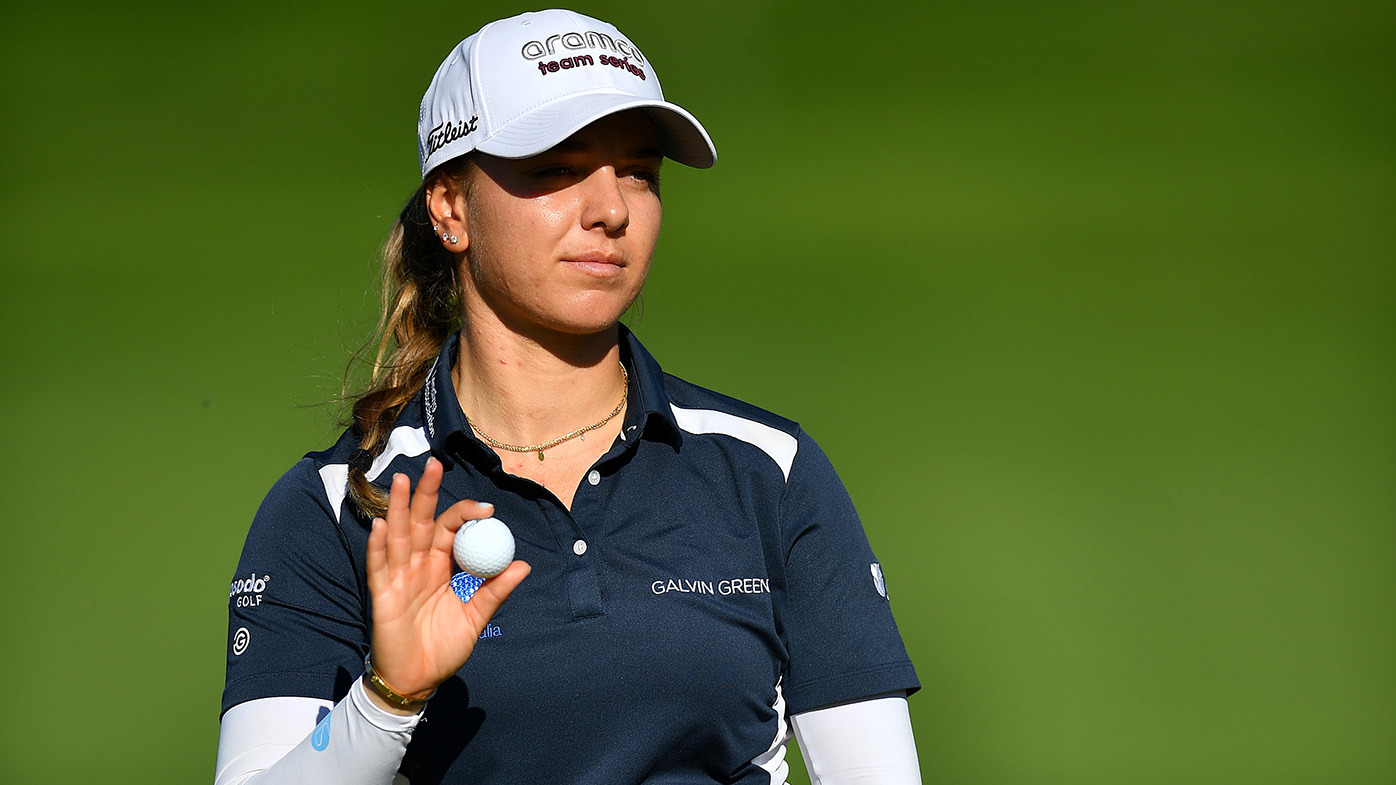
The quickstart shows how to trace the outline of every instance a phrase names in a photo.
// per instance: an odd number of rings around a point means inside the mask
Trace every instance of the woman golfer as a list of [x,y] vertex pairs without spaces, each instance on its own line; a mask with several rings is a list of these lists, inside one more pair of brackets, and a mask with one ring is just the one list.
[[[354,400],[353,424],[332,448],[302,458],[271,490],[252,524],[230,592],[229,645],[218,758],[217,783],[597,783],[784,783],[786,745],[796,736],[817,783],[919,783],[906,699],[919,685],[891,615],[882,573],[842,484],[819,447],[793,422],[668,375],[619,319],[643,289],[661,227],[659,170],[665,157],[700,169],[714,164],[715,148],[696,118],[663,98],[653,63],[611,24],[556,9],[493,22],[456,46],[437,71],[422,101],[417,134],[423,183],[401,212],[384,252],[385,306],[372,386]],[[482,584],[452,566],[452,537],[465,522],[490,516],[503,520],[516,536],[518,561]]]

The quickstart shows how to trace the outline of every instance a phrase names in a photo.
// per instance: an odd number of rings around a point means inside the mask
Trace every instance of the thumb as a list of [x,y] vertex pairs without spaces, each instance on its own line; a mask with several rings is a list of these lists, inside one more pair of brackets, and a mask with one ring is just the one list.
[[473,626],[482,631],[489,620],[516,588],[531,573],[531,566],[524,561],[515,560],[500,574],[485,581],[473,594],[465,607]]

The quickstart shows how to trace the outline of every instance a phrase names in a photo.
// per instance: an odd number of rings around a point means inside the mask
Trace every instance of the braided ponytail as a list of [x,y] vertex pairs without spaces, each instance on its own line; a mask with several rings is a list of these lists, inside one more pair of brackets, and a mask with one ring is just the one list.
[[[370,461],[382,452],[393,425],[403,407],[415,397],[447,337],[458,328],[461,313],[458,302],[457,258],[441,244],[426,206],[426,191],[435,178],[429,178],[409,199],[394,224],[382,252],[380,318],[372,340],[351,361],[351,370],[373,343],[377,343],[368,389],[352,398],[352,423],[361,450],[349,464],[348,493],[362,513],[368,516],[386,515],[388,493],[370,483],[365,474]],[[453,162],[452,170],[440,173],[464,190],[471,163],[468,156]]]

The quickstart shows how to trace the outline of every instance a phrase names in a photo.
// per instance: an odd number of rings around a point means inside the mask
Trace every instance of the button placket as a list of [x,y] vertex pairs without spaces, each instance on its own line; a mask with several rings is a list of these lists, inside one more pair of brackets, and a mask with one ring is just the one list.
[[540,500],[540,508],[548,518],[560,547],[567,548],[566,542],[571,539],[574,557],[567,560],[564,570],[568,599],[573,618],[578,619],[601,616],[605,613],[601,595],[601,582],[597,570],[601,565],[593,559],[580,558],[588,547],[582,528],[572,513],[559,505]]

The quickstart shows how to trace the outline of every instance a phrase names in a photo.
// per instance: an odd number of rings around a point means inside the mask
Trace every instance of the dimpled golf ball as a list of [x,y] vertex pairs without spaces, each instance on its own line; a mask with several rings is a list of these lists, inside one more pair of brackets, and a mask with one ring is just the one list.
[[453,552],[455,560],[464,571],[480,578],[489,578],[499,574],[513,561],[515,552],[515,541],[508,527],[498,519],[490,517],[484,519],[466,522],[458,531],[454,539]]

